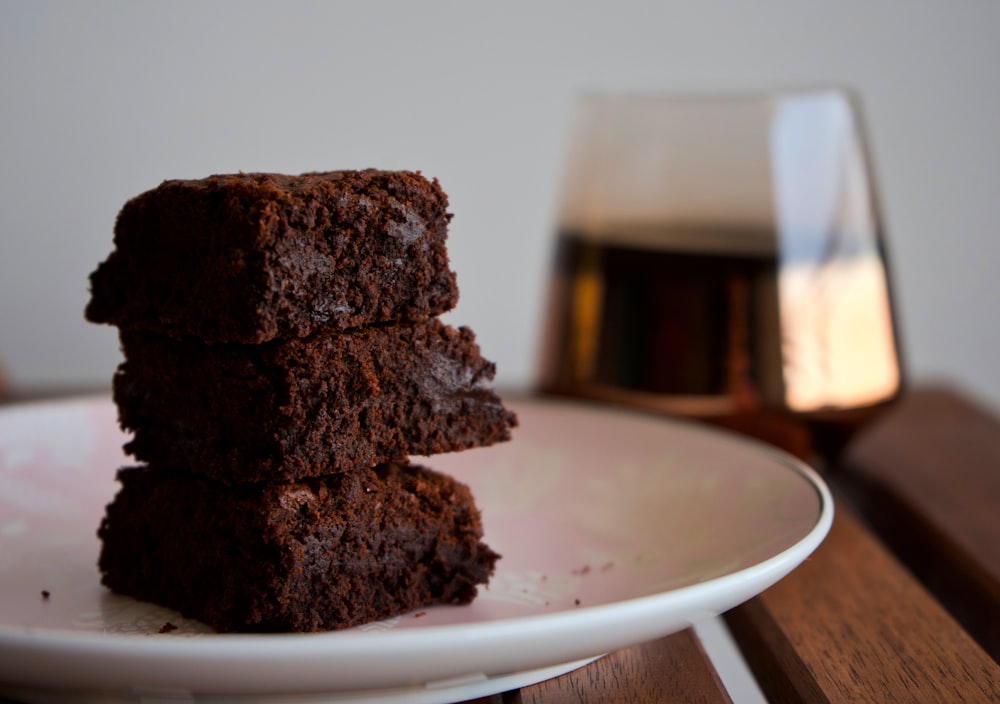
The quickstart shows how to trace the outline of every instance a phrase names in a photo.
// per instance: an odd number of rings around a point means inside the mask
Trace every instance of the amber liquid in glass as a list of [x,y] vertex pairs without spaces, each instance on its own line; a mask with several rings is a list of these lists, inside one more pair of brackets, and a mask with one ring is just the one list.
[[[679,403],[711,413],[759,403],[762,390],[773,380],[781,357],[772,340],[777,332],[775,286],[777,268],[773,244],[757,252],[698,251],[692,248],[651,246],[650,242],[699,239],[699,233],[687,227],[682,232],[635,228],[587,236],[565,231],[558,236],[550,305],[547,359],[543,364],[543,385],[547,390],[599,396],[609,393],[637,399],[644,395],[673,396]],[[748,241],[773,242],[773,234],[754,232]],[[714,230],[705,239],[720,240],[720,231]],[[734,239],[744,240],[744,233],[735,232]]]
[[[636,408],[707,419],[758,412],[795,414],[816,426],[847,418],[840,410],[851,408],[850,418],[858,417],[858,408],[875,407],[898,393],[899,371],[887,288],[880,262],[875,256],[798,270],[782,262],[776,233],[755,227],[671,227],[621,226],[594,232],[563,231],[558,235],[539,385],[544,392],[615,402]],[[843,282],[854,282],[871,279],[855,305]],[[844,379],[872,378],[862,391],[845,385]],[[850,355],[858,349],[871,351],[854,360]]]

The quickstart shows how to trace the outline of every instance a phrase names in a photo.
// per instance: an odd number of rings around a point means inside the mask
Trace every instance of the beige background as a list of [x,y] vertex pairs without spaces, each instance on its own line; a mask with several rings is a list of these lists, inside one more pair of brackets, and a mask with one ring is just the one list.
[[118,357],[115,332],[82,321],[87,275],[110,250],[113,218],[124,200],[164,180],[238,170],[300,171],[352,167],[417,168],[439,178],[451,197],[455,217],[450,246],[463,297],[450,321],[472,325],[505,386],[529,385],[534,374],[543,285],[571,110],[580,91],[598,89],[659,91],[742,90],[834,83],[855,87],[865,101],[889,236],[908,369],[915,379],[946,378],[962,384],[1000,408],[1000,326],[996,325],[1000,253],[1000,4],[991,1],[691,2],[284,2],[58,3],[0,1],[0,357],[14,386],[21,391],[107,386]]

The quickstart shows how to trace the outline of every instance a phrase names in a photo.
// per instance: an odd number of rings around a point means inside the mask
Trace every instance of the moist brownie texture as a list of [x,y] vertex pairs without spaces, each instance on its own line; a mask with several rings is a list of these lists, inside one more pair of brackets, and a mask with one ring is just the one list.
[[86,319],[118,326],[124,359],[112,381],[121,427],[133,435],[125,448],[140,465],[119,470],[120,487],[99,526],[101,581],[113,591],[169,607],[222,631],[276,632],[338,630],[439,603],[468,604],[490,577],[500,556],[482,542],[482,521],[467,487],[450,477],[410,463],[406,458],[458,451],[508,440],[517,420],[491,388],[495,366],[482,356],[471,329],[446,326],[438,316],[456,306],[459,292],[447,258],[448,201],[437,182],[415,173],[368,170],[286,175],[257,173],[168,181],[126,203],[116,219],[113,252],[91,275]]
[[321,327],[341,330],[377,322],[424,319],[454,308],[459,294],[446,252],[447,199],[436,180],[430,181],[416,172],[366,170],[317,173],[298,176],[257,173],[213,176],[202,180],[172,180],[127,202],[115,224],[114,250],[90,277],[91,296],[85,314],[88,320],[131,330],[148,330],[176,337],[193,336],[209,342],[261,343],[272,339],[305,336]]
[[117,592],[167,606],[222,631],[313,631],[339,629],[388,617],[436,603],[467,603],[477,595],[477,585],[486,583],[499,556],[483,543],[480,516],[466,485],[419,465],[393,463],[296,483],[263,483],[230,487],[168,468],[136,467],[119,471],[120,491],[109,506],[98,533],[103,542],[99,562],[103,583]]
[[126,449],[140,461],[185,465],[195,473],[228,483],[289,480],[363,468],[410,455],[431,455],[507,441],[517,418],[490,388],[495,366],[481,356],[472,331],[431,321],[365,328],[342,332],[323,330],[310,336],[258,345],[206,344],[194,339],[176,340],[155,333],[122,331],[120,336],[125,359],[115,376],[113,385],[121,426],[134,434]]

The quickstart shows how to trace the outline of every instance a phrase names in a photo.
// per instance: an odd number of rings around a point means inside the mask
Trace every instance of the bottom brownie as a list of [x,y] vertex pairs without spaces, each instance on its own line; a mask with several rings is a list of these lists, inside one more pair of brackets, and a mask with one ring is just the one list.
[[468,604],[477,594],[477,585],[486,583],[499,556],[482,542],[482,521],[467,487],[446,475],[415,465],[388,463],[377,467],[286,484],[253,484],[229,486],[166,469],[134,467],[118,471],[121,488],[108,508],[97,534],[103,540],[99,563],[103,583],[114,591],[168,607],[222,631],[270,632],[335,630],[381,619],[436,603]]

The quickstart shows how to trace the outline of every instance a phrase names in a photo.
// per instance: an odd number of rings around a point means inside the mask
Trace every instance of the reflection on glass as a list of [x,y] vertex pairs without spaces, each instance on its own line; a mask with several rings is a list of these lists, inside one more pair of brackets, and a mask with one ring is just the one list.
[[541,379],[542,389],[696,416],[711,416],[763,408],[818,414],[874,406],[898,394],[901,378],[879,218],[855,104],[841,91],[827,90],[752,97],[670,99],[633,96],[595,96],[584,101],[571,150],[560,217]]
[[881,240],[864,151],[852,106],[838,94],[832,92],[778,103],[769,134],[780,267],[778,283],[785,402],[792,410],[803,411],[871,405],[895,394],[900,382],[886,275],[882,261]]

